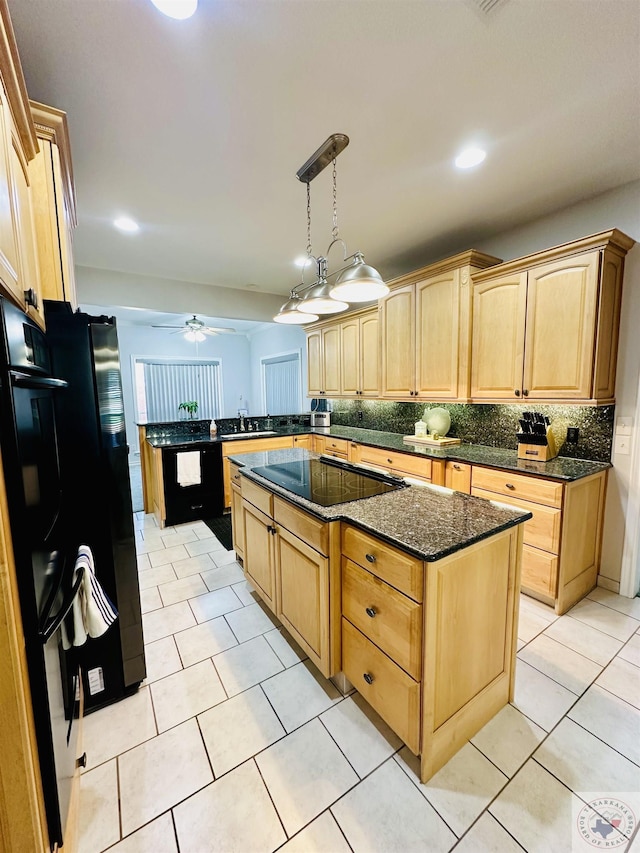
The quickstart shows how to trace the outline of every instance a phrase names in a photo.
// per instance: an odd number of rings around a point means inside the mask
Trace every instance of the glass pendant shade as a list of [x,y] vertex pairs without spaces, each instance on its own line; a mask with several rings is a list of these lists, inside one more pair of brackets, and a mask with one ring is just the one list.
[[318,315],[306,310],[303,306],[302,301],[295,293],[292,293],[290,299],[284,303],[279,312],[274,318],[274,321],[283,324],[301,324],[313,322],[319,319]]
[[322,279],[319,283],[310,289],[303,300],[303,310],[312,311],[318,314],[327,314],[338,313],[349,308],[348,303],[339,300],[332,297],[331,292],[331,288],[326,279]]
[[356,253],[353,265],[340,274],[331,292],[331,298],[349,302],[368,302],[379,298],[389,293],[389,289],[376,269],[364,263],[364,256],[360,253]]

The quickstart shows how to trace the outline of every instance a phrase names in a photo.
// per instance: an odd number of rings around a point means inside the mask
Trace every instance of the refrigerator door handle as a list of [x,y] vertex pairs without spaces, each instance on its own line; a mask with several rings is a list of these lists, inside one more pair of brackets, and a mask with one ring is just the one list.
[[43,644],[46,644],[51,637],[58,629],[71,608],[82,584],[84,570],[81,569],[70,591],[60,607],[56,615],[47,620],[46,624],[39,631],[39,636]]
[[42,377],[11,370],[10,373],[12,384],[17,387],[32,389],[59,389],[68,387],[68,381],[59,379]]

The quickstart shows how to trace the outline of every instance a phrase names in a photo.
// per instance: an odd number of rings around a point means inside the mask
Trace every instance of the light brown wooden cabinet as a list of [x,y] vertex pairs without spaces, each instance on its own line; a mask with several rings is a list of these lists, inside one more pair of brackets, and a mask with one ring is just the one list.
[[565,483],[473,465],[471,495],[508,504],[532,513],[534,517],[525,523],[521,583],[523,592],[532,595],[553,606],[558,614],[564,613],[596,586],[599,566],[607,471],[571,482]]
[[340,396],[340,327],[338,323],[313,330],[307,333],[308,396],[313,397],[323,396],[334,397]]
[[25,307],[31,317],[44,327],[44,315],[42,302],[41,279],[39,269],[35,228],[33,188],[31,184],[29,165],[12,124],[10,152],[10,166],[13,194],[13,201],[18,251],[19,286]]
[[377,397],[380,389],[379,376],[379,317],[377,308],[359,314],[355,314],[340,324],[341,397]]
[[601,404],[614,402],[615,374],[624,256],[634,242],[616,229],[506,263],[474,274],[471,399],[481,401],[495,400],[576,401]]
[[240,466],[235,463],[230,463],[231,502],[232,532],[232,540],[233,548],[238,559],[243,560],[244,556],[244,525],[242,501],[242,479],[240,473]]
[[391,291],[380,303],[381,373],[381,397],[394,399],[467,400],[469,395],[472,290],[470,277],[472,273],[499,262],[498,258],[471,250],[423,268],[390,283]]
[[421,781],[426,781],[513,696],[517,623],[517,598],[522,540],[521,526],[494,536],[439,561],[427,564],[348,524],[342,524],[342,665],[345,675],[420,760]]
[[32,101],[31,110],[38,138],[39,152],[29,166],[34,202],[34,217],[42,298],[57,301],[69,301],[75,310],[77,303],[73,259],[72,236],[76,223],[75,195],[66,112]]
[[227,441],[222,443],[223,476],[224,490],[224,504],[226,509],[231,508],[231,476],[229,456],[234,456],[245,453],[251,453],[271,450],[292,448],[294,442],[292,436],[276,436],[264,438],[246,438]]
[[471,476],[472,466],[464,463],[448,460],[445,464],[445,474],[444,485],[448,488],[468,494],[470,493],[471,487]]
[[350,451],[350,461],[374,467],[394,476],[403,477],[407,476],[426,482],[431,482],[432,476],[432,461],[426,457],[356,443],[352,443]]
[[331,589],[340,582],[332,575],[339,571],[339,522],[324,523],[247,479],[243,477],[244,561],[245,574],[260,596],[326,678],[339,670],[340,645],[335,633],[339,628],[339,616],[331,613],[339,604],[339,594],[331,604]]

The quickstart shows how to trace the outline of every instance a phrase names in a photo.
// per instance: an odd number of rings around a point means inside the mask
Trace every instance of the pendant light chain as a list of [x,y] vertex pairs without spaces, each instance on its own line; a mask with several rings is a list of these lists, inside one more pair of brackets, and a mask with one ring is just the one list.
[[311,227],[311,216],[310,193],[310,183],[308,180],[306,185],[307,189],[307,257],[309,260],[312,256]]
[[333,161],[333,171],[332,175],[333,181],[333,217],[332,240],[336,240],[339,236],[337,206],[337,182],[336,159],[335,153],[334,152]]

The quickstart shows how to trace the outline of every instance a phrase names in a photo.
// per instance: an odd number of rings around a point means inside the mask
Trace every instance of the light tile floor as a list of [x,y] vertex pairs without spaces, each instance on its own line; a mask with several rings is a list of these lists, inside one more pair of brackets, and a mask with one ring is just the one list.
[[577,851],[601,848],[640,851],[640,837],[633,836],[634,821],[615,823],[609,804],[600,804],[590,822],[604,833],[584,842],[576,829],[580,809],[597,798],[616,797],[640,817],[640,599],[628,600],[598,588],[560,619],[546,606],[521,595],[515,703],[504,708],[425,785],[418,782],[418,761],[356,693],[344,696],[321,676],[245,582],[242,569],[202,522],[159,531],[152,516],[135,513],[148,676],[135,696],[87,716],[83,729],[88,762],[81,781],[81,853],[207,853],[211,851],[313,853],[416,851],[468,853],[526,851]]

